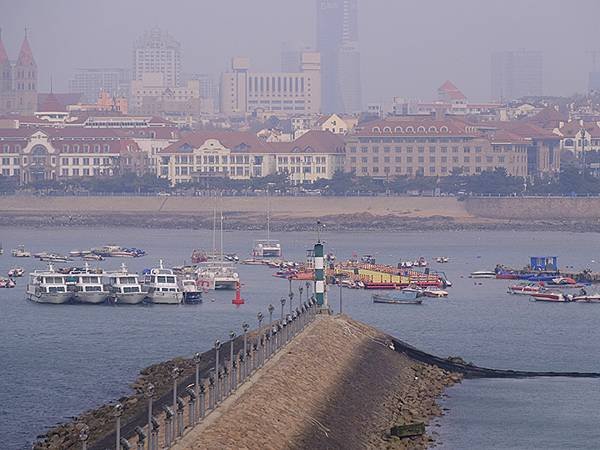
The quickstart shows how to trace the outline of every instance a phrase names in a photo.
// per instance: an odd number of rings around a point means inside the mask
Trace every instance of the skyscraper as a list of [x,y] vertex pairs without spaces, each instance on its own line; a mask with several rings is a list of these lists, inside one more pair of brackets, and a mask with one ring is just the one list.
[[142,80],[144,74],[152,74],[159,73],[163,75],[163,81],[166,87],[175,87],[181,85],[181,47],[180,43],[167,33],[157,28],[153,28],[136,41],[134,45],[133,60],[133,80]]
[[496,52],[492,54],[491,63],[492,100],[496,101],[509,101],[529,96],[539,96],[543,95],[543,56],[541,51],[534,51],[520,50],[518,51],[508,51]]
[[322,108],[324,112],[356,112],[361,111],[362,107],[360,71],[360,56],[358,48],[358,0],[317,0],[317,49],[321,54],[322,86]]

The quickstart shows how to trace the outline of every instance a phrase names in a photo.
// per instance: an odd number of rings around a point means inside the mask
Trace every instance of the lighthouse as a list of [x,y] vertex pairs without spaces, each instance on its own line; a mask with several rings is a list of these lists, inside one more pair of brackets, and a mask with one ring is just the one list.
[[[313,254],[314,260],[314,274],[315,288],[314,286],[315,298],[318,309],[322,311],[329,309],[327,300],[326,287],[325,272],[324,249],[324,244],[320,239],[320,235],[318,235],[318,239],[314,246]],[[320,221],[316,224],[320,227]]]

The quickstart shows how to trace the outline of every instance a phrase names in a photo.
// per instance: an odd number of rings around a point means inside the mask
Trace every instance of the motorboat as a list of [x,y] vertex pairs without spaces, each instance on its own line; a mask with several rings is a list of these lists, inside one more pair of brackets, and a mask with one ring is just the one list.
[[21,267],[14,267],[10,269],[7,274],[9,278],[15,278],[22,277],[24,274],[24,269]]
[[594,294],[588,295],[587,294],[583,295],[573,296],[572,301],[580,303],[600,303],[600,294]]
[[422,300],[418,298],[416,292],[406,292],[402,290],[402,291],[385,294],[373,294],[372,299],[374,303],[395,304],[410,304],[417,305],[422,304]]
[[181,285],[183,296],[183,302],[187,304],[197,304],[202,302],[202,289],[198,287],[198,284],[196,279],[187,275],[185,278],[181,280]]
[[65,263],[72,260],[70,257],[58,254],[57,253],[41,252],[42,253],[37,253],[32,256],[44,262],[61,263]]
[[440,289],[432,288],[428,288],[422,291],[423,296],[434,298],[444,298],[448,296],[448,292],[444,290]]
[[508,286],[508,293],[516,295],[529,295],[542,292],[543,288],[540,284],[534,283],[519,283],[519,284]]
[[16,287],[16,283],[13,279],[9,278],[8,279],[4,278],[0,278],[0,288],[12,288]]
[[35,271],[29,274],[29,281],[26,288],[26,293],[28,300],[39,303],[56,304],[62,304],[70,302],[73,298],[73,292],[69,290],[66,280],[67,275],[56,272],[50,263],[48,270],[42,271]]
[[447,263],[449,262],[449,258],[447,257],[436,257],[435,260],[438,263]]
[[140,257],[145,255],[146,253],[144,250],[135,248],[127,248],[115,245],[106,245],[101,247],[92,249],[91,252],[92,253],[99,255],[103,257]]
[[0,243],[0,256],[3,255],[4,251],[1,241]]
[[542,302],[570,302],[573,298],[572,296],[564,294],[560,292],[549,291],[540,292],[531,294],[531,298],[535,301]]
[[91,270],[86,262],[85,270],[76,269],[71,271],[65,278],[66,284],[73,290],[74,298],[74,302],[86,304],[99,304],[104,302],[111,297],[111,293],[103,283],[103,272],[98,270]]
[[413,266],[416,267],[426,267],[428,264],[427,260],[423,257],[421,257],[419,258],[413,262]]
[[24,245],[20,245],[16,247],[18,248],[12,249],[11,254],[13,257],[22,258],[31,257],[31,253],[28,251],[26,251]]
[[147,290],[146,297],[150,303],[159,304],[180,304],[183,299],[183,295],[179,287],[177,275],[174,274],[173,270],[164,268],[162,259],[160,260],[159,267],[151,269],[145,276],[144,286]]
[[129,272],[125,264],[122,264],[120,270],[112,273],[108,273],[108,280],[109,290],[116,304],[138,304],[143,302],[147,295],[143,291],[137,274]]
[[473,271],[469,276],[469,278],[480,279],[489,279],[496,278],[496,273],[493,271]]
[[248,265],[263,265],[266,263],[261,259],[253,258],[249,258],[241,261],[241,264]]

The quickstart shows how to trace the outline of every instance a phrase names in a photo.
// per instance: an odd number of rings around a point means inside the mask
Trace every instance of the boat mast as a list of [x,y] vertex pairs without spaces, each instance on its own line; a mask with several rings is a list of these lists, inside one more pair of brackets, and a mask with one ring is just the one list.
[[214,258],[216,254],[216,225],[217,215],[216,196],[215,198],[215,202],[213,210],[213,223],[212,244],[212,257]]
[[223,213],[221,210],[220,223],[220,259],[221,263],[222,263],[224,259],[223,256]]
[[270,242],[270,190],[268,185],[267,187],[267,243],[269,246]]

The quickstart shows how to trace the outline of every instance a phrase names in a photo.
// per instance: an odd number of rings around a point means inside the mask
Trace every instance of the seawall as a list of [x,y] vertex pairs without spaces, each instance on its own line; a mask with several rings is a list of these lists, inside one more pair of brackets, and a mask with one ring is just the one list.
[[530,220],[600,220],[600,198],[596,197],[582,198],[572,197],[520,197],[492,198],[467,198],[464,202],[465,212],[469,215],[482,218],[525,221]]

